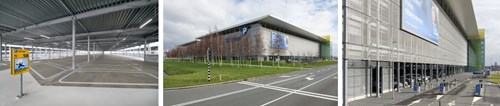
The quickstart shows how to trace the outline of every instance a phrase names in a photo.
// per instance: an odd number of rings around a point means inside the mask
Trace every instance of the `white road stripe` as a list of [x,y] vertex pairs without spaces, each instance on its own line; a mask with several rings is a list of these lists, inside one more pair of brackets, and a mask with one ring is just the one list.
[[407,106],[410,106],[414,104],[418,103],[422,100],[421,99],[417,99],[419,100],[414,101]]
[[[218,98],[230,95],[239,93],[254,89],[259,88],[260,87],[251,87],[253,88],[249,88],[240,90],[227,93],[218,95],[205,98],[196,100],[183,103],[172,105],[175,106],[181,106],[188,105],[201,102],[209,100]],[[302,75],[286,79],[274,82],[273,82],[266,85],[270,85],[274,84],[279,83],[290,80],[302,77],[307,75],[308,74],[303,74],[305,75]]]
[[[337,101],[337,97],[335,96],[330,95],[322,94],[311,92],[297,90],[286,88],[274,86],[267,85],[261,84],[250,82],[243,81],[238,83],[250,85],[252,86],[265,88],[273,90],[281,91],[285,92],[289,92],[290,93],[285,96],[279,97],[279,99],[277,99],[273,100],[273,102],[285,97],[292,94],[297,94],[307,96],[314,97],[322,99],[330,100],[335,101]],[[268,103],[270,103],[269,101]]]
[[[334,74],[328,76],[324,78],[322,78],[322,79],[308,85],[301,88],[295,91],[299,91],[315,84],[320,82],[321,81],[322,81],[337,74],[338,73],[334,73]],[[290,92],[289,94],[282,96],[266,103],[261,105],[262,106],[264,106],[272,103],[283,98],[288,96],[294,92]],[[316,97],[318,96],[314,96],[312,97]],[[337,100],[336,98],[335,101]],[[298,92],[297,94],[299,94]],[[323,99],[325,99],[324,97]]]

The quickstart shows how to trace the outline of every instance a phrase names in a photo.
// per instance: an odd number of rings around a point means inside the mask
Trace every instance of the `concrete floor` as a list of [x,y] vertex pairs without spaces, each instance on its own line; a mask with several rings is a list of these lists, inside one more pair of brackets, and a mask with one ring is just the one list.
[[40,60],[32,61],[31,68],[31,72],[30,72],[41,85],[52,86],[76,86],[99,87],[128,88],[151,88],[156,89],[158,86],[158,73],[157,68],[150,63],[122,57],[123,56],[107,55],[99,55],[94,58],[91,55],[91,61],[87,63],[87,56],[76,56],[76,70],[71,70],[71,58],[67,58],[48,60]]
[[26,95],[21,98],[16,98],[20,91],[20,76],[11,76],[9,70],[8,62],[0,62],[0,106],[97,106],[158,106],[158,78],[157,64],[145,62],[134,59],[121,56],[109,55],[99,55],[87,62],[87,56],[77,56],[76,59],[77,66],[76,70],[71,70],[71,58],[66,58],[46,60],[37,60],[31,61],[31,72],[23,74],[23,91]]

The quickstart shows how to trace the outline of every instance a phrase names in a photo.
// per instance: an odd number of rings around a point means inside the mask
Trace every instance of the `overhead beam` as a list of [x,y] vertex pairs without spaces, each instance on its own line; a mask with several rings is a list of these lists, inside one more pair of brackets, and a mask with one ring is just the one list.
[[18,31],[28,30],[41,27],[57,24],[72,21],[72,20],[73,17],[78,17],[76,18],[80,19],[107,14],[114,12],[141,7],[153,4],[158,3],[158,0],[141,0],[139,1],[135,1],[118,5],[100,9],[90,11],[78,14],[73,15],[75,16],[68,16],[56,19],[35,24],[21,28],[19,28],[15,31],[14,31],[7,33],[5,34],[7,35],[11,35],[9,34],[20,32]]
[[[151,30],[158,29],[158,27],[156,26],[152,26],[152,27],[138,28],[120,29],[113,30],[101,31],[85,33],[76,34],[76,35],[74,36],[79,37],[90,35],[90,36],[95,35],[104,35],[109,34],[120,33],[136,31],[147,30]],[[39,43],[45,43],[54,42],[54,40],[64,40],[65,38],[69,38],[73,36],[72,34],[68,35],[56,36],[49,37],[52,39],[47,39],[42,37],[38,38],[33,38],[37,41],[39,41]],[[23,40],[19,40],[21,41],[25,41]],[[15,42],[19,42],[19,41],[15,41]]]

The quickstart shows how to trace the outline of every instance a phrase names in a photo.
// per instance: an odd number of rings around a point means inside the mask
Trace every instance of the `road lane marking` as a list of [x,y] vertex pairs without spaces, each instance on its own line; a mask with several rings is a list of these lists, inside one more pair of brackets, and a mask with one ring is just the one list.
[[39,76],[41,77],[39,78],[46,80],[44,79],[49,79],[61,74],[67,70],[63,69],[62,70],[62,71],[55,74],[47,78],[42,75],[37,71],[31,67],[29,67],[33,72]]
[[223,94],[210,97],[196,100],[183,103],[179,104],[171,105],[174,106],[183,106],[192,104],[205,101],[218,98],[234,94],[244,92],[250,90],[252,90],[257,88],[259,87],[251,87],[253,88],[249,88],[241,90],[236,91]]
[[[303,87],[297,90],[299,91],[315,84],[319,83],[319,82],[324,80],[337,74],[338,73],[333,73],[335,74],[330,75],[315,82]],[[272,103],[283,98],[288,96],[292,94],[292,92],[290,92],[290,93],[275,99],[266,103],[261,105],[262,106],[264,106]],[[336,98],[335,101],[337,100]]]
[[483,97],[473,97],[473,99],[472,104],[473,104],[482,98]]
[[316,75],[313,75],[311,76],[304,78],[308,80],[313,80],[315,78],[312,78]]
[[141,72],[125,72],[109,71],[73,71],[70,73],[58,80],[59,83],[77,84],[87,84],[104,85],[146,85],[144,86],[158,85],[158,83],[120,83],[104,82],[81,82],[65,81],[61,81],[63,80],[70,75],[76,72],[106,72],[110,73],[108,72],[121,73],[129,73],[133,74],[136,73],[140,73],[148,75],[153,77],[157,79],[157,77],[149,73]]
[[286,78],[291,76],[284,75],[279,77],[285,77]]
[[444,96],[445,95],[437,95],[436,100],[438,100]]
[[[258,87],[265,88],[273,90],[281,91],[285,92],[289,92],[290,93],[285,96],[279,97],[279,99],[274,99],[273,102],[292,94],[297,94],[312,97],[323,99],[335,101],[337,101],[337,97],[335,96],[330,95],[322,94],[311,92],[304,91],[291,89],[290,88],[286,88],[274,86],[267,85],[256,83],[244,81],[243,82],[239,82],[239,83],[253,86]],[[272,102],[268,102],[268,103],[272,103]],[[265,104],[263,105],[268,105],[266,104]]]
[[[205,98],[191,101],[183,103],[172,105],[173,106],[181,106],[188,105],[201,102],[214,99],[230,95],[239,93],[247,91],[258,88],[260,87],[251,87],[253,88],[249,88],[240,90],[227,93],[218,95]],[[266,84],[269,85],[270,85],[283,82],[286,81],[298,78],[306,76],[308,74],[304,74],[304,75],[297,76],[290,78],[274,82]]]
[[417,99],[419,100],[416,100],[409,104],[408,106],[410,106],[414,104],[418,103],[422,100],[421,99]]

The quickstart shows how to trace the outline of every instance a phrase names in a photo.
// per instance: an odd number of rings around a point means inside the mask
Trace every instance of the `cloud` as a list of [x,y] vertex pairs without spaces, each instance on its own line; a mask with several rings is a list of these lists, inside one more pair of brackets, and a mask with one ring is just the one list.
[[477,23],[479,28],[485,28],[485,58],[486,64],[484,65],[489,65],[494,64],[495,61],[499,61],[500,59],[500,45],[500,39],[499,41],[500,37],[500,30],[499,32],[500,26],[497,25],[500,24],[500,14],[498,14],[498,11],[500,11],[498,4],[500,4],[500,0],[472,0]]
[[178,45],[192,41],[197,37],[198,37],[209,32],[209,28],[216,26],[220,29],[252,19],[269,14],[282,20],[289,23],[304,29],[310,32],[321,36],[326,35],[332,35],[333,55],[337,54],[337,6],[337,0],[195,0],[171,0],[164,3],[164,49],[170,49],[175,47]]

